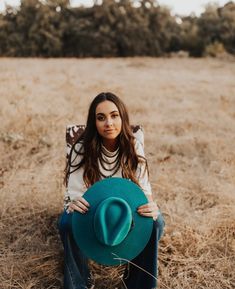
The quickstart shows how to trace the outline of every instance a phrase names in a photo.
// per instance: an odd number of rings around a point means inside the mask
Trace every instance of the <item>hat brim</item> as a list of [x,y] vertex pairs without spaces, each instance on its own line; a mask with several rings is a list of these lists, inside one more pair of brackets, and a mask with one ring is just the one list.
[[[72,218],[72,229],[74,240],[82,252],[89,258],[100,264],[107,265],[114,265],[123,264],[134,258],[143,250],[150,238],[153,226],[153,219],[139,215],[137,212],[138,207],[148,202],[147,198],[141,189],[135,184],[127,179],[119,178],[107,178],[95,183],[94,185],[89,188],[83,196],[90,205],[88,212],[84,214],[74,211]],[[100,242],[96,237],[93,227],[93,218],[99,203],[111,196],[121,198],[127,201],[132,211],[133,225],[130,231],[124,240],[119,244],[115,246],[108,246]]]

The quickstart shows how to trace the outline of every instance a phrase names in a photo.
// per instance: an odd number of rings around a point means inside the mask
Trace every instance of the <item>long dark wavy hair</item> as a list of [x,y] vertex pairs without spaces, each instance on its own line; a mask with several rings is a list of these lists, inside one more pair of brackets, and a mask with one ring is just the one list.
[[[69,175],[82,167],[84,168],[83,178],[86,186],[88,187],[101,179],[101,176],[99,170],[98,160],[101,153],[101,148],[102,138],[99,134],[96,127],[96,109],[98,104],[107,100],[112,102],[117,106],[122,122],[122,128],[118,138],[118,144],[120,153],[119,155],[123,178],[131,179],[134,182],[139,185],[138,181],[135,175],[139,161],[145,163],[145,167],[148,172],[147,161],[143,156],[138,156],[135,150],[134,138],[130,124],[127,110],[124,104],[115,94],[108,92],[102,92],[96,96],[90,105],[85,129],[84,131],[77,140],[72,147],[66,165],[64,182],[67,187],[68,183]],[[79,154],[81,161],[73,165],[74,160]],[[79,151],[75,148],[79,142],[81,145]]]

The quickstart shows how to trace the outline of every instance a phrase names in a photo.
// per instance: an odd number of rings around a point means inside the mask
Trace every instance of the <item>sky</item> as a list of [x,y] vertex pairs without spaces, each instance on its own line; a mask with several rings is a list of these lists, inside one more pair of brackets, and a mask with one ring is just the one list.
[[[158,0],[159,5],[165,5],[171,8],[172,12],[175,14],[184,15],[188,15],[192,13],[194,13],[198,16],[202,13],[206,4],[210,2],[214,3],[218,3],[221,6],[230,1],[228,0],[219,0],[215,1],[205,0],[197,0],[193,1],[189,0]],[[4,10],[5,4],[6,3],[10,5],[16,6],[20,4],[20,0],[0,0],[0,11]],[[77,6],[81,4],[85,5],[89,5],[92,6],[93,0],[70,0],[71,5],[73,6]]]

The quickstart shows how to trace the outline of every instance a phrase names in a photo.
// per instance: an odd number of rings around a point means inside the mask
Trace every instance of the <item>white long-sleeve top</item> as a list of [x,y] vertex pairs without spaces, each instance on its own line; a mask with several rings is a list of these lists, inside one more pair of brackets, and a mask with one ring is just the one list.
[[[80,196],[81,196],[86,192],[87,188],[85,184],[83,178],[83,174],[84,170],[81,166],[81,168],[77,170],[70,174],[66,191],[65,192],[65,199],[75,200]],[[139,163],[136,172],[136,177],[138,180],[141,188],[146,195],[152,195],[151,185],[150,184],[147,171],[145,168],[145,163]],[[135,142],[135,148],[137,155],[144,156],[144,152],[142,144],[136,139]],[[114,156],[116,152],[111,152],[105,149],[105,155],[102,156],[107,159],[112,163],[116,157]],[[76,154],[73,150],[71,161],[73,165],[78,164],[81,160],[81,156]],[[112,177],[122,177],[121,167]],[[102,174],[106,175],[107,173],[101,166],[99,162],[99,169]],[[81,144],[79,142],[75,147],[77,152],[81,148]],[[105,166],[109,169],[113,169],[112,168],[111,164],[110,167],[107,165]],[[112,174],[112,171],[109,172]]]

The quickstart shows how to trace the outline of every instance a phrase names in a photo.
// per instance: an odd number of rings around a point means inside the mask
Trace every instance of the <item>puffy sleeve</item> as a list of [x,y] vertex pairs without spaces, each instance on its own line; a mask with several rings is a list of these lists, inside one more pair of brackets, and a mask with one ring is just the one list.
[[[64,204],[65,208],[67,207],[70,201],[75,200],[80,196],[82,196],[86,190],[87,189],[85,184],[83,180],[83,168],[80,168],[73,172],[74,168],[73,167],[69,169],[72,172],[69,176],[68,183],[64,196]],[[79,156],[73,149],[72,153],[71,160],[72,165],[76,165],[80,162],[81,158],[80,154]],[[77,144],[75,147],[75,151],[79,151],[81,147],[81,144]]]
[[[136,173],[136,176],[139,182],[140,186],[146,195],[152,195],[152,191],[150,181],[149,183],[148,171],[146,166],[146,162],[142,161],[144,162],[139,162]],[[144,150],[142,144],[137,140],[136,139],[135,146],[135,147],[137,155],[141,156],[145,158]]]

